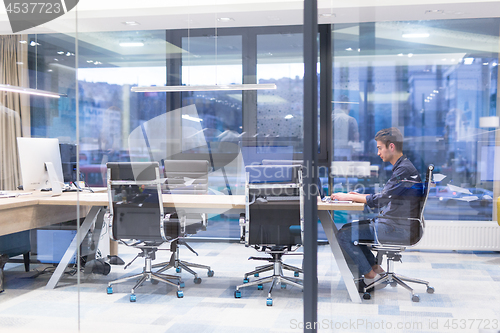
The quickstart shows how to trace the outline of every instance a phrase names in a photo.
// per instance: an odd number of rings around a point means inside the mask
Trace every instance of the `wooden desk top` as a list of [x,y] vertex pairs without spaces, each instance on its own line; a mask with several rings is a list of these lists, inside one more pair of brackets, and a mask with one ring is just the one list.
[[[6,198],[0,199],[0,210],[25,207],[36,205],[40,205],[47,206],[51,205],[60,206],[76,206],[78,201],[81,206],[108,206],[108,198],[107,193],[97,193],[81,192],[78,197],[76,192],[69,192],[53,198],[49,193],[34,193],[30,195],[22,196],[14,198]],[[185,194],[179,195],[163,194],[164,207],[193,208],[237,209],[245,209],[245,199],[243,195],[193,195]],[[358,211],[363,210],[364,204],[360,203],[327,203],[321,202],[318,198],[318,210],[343,210]]]

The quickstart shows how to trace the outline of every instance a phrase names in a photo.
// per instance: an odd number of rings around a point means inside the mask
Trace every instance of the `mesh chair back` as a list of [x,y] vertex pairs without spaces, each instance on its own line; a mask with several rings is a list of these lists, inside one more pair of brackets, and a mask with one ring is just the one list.
[[164,160],[164,176],[166,179],[165,183],[169,192],[175,194],[206,194],[208,190],[208,178],[209,164],[207,160]]
[[108,193],[110,204],[110,212],[112,216],[111,234],[113,239],[118,240],[133,239],[145,242],[161,243],[171,238],[177,237],[179,227],[178,223],[164,223],[163,204],[161,194],[161,181],[159,175],[159,166],[157,162],[114,162],[107,163],[108,173]]
[[[246,245],[273,246],[292,246],[302,244],[303,210],[302,179],[302,165],[254,165],[246,167],[247,176],[246,191],[246,219],[248,234],[245,238]],[[285,200],[275,201],[270,201],[270,196],[280,197]]]
[[399,223],[401,228],[410,228],[410,240],[404,240],[384,239],[379,236],[379,242],[386,245],[395,245],[414,246],[420,241],[423,236],[425,228],[424,213],[425,207],[429,193],[429,189],[431,185],[434,167],[431,163],[428,168],[426,174],[425,182],[420,182],[402,181],[398,190],[397,200],[400,204],[404,204],[408,207],[409,217],[381,216],[378,218],[391,220],[395,223]]

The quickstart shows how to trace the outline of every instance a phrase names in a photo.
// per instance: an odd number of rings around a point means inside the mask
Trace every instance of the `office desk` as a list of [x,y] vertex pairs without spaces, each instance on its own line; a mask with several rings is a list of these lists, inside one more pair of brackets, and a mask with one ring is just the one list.
[[[83,192],[79,194],[73,192],[54,197],[36,194],[15,198],[8,198],[0,200],[0,235],[35,228],[66,221],[77,218],[75,206],[80,203],[80,217],[86,217],[79,230],[80,240],[75,237],[45,288],[51,289],[55,288],[66,267],[92,225],[102,225],[102,220],[108,201],[108,193],[93,193]],[[174,207],[178,209],[186,209],[191,212],[212,213],[220,213],[224,211],[233,210],[244,212],[245,208],[245,200],[244,195],[191,195],[185,194],[181,195],[163,194],[164,207]],[[358,292],[349,269],[334,235],[337,231],[330,212],[336,210],[345,210],[358,211],[363,210],[364,205],[359,203],[325,203],[318,200],[318,216],[325,231],[333,254],[345,283],[350,296],[353,302],[361,302]]]
[[334,257],[351,299],[355,303],[361,303],[361,299],[359,295],[357,287],[354,281],[353,276],[348,266],[342,251],[337,241],[336,235],[338,230],[332,218],[331,211],[336,210],[353,210],[360,211],[364,209],[364,204],[360,203],[343,204],[327,203],[318,202],[318,217],[320,220],[328,240]]
[[[76,204],[70,205],[54,205],[50,207],[40,204],[40,201],[55,199],[50,197],[45,194],[32,194],[30,195],[25,195],[13,198],[4,198],[0,199],[0,236],[17,232],[33,229],[45,227],[49,225],[68,221],[76,219]],[[80,216],[85,217],[88,212],[88,207],[80,207]]]

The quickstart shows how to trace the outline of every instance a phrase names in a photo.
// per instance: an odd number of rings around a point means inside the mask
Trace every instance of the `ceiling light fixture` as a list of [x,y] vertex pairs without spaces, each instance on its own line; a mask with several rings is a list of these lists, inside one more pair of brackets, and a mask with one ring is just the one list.
[[184,119],[196,122],[202,122],[203,120],[203,119],[184,114],[184,115],[180,116]]
[[142,42],[121,42],[118,44],[122,47],[140,47],[144,46],[144,43]]
[[402,36],[404,38],[426,38],[430,36],[430,34],[428,33],[403,33]]
[[21,87],[17,86],[7,85],[0,84],[0,91],[4,91],[22,93],[33,95],[48,97],[54,98],[67,97],[67,95],[65,94],[61,94],[48,91],[34,89]]
[[288,119],[292,119],[294,116],[290,114],[287,115],[283,118]]
[[229,85],[210,85],[188,86],[160,86],[138,87],[132,87],[131,90],[133,92],[181,92],[204,91],[219,91],[250,90],[272,90],[276,89],[276,84],[231,84]]
[[466,65],[470,65],[474,62],[474,58],[470,58],[471,57],[467,58],[463,58],[463,63]]
[[64,51],[58,51],[57,54],[61,55],[65,53]]
[[426,9],[425,14],[443,14],[444,12],[443,10],[435,9],[433,10],[427,10]]

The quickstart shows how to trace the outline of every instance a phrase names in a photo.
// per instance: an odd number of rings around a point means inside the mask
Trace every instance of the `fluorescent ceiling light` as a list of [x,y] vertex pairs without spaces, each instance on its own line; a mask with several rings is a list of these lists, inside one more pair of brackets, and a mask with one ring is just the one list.
[[406,38],[426,38],[430,36],[429,33],[405,33],[401,35],[403,36],[401,37]]
[[287,115],[283,118],[288,119],[292,119],[294,116],[290,114]]
[[463,58],[463,61],[465,65],[470,65],[474,62],[474,58]]
[[196,122],[200,122],[204,120],[203,119],[195,117],[188,115],[182,115],[182,118],[188,120]]
[[138,87],[132,87],[131,90],[133,92],[180,92],[203,91],[221,91],[244,90],[271,90],[276,89],[276,84],[232,84],[230,85],[210,85],[188,86],[160,86]]
[[332,103],[341,104],[354,104],[359,105],[359,102],[355,102],[341,101],[332,101]]
[[14,92],[47,97],[58,98],[63,97],[67,97],[67,95],[65,94],[61,94],[48,91],[33,89],[15,86],[7,85],[0,84],[0,91],[5,91]]
[[144,46],[144,43],[142,42],[120,42],[119,45],[123,47],[140,47]]

